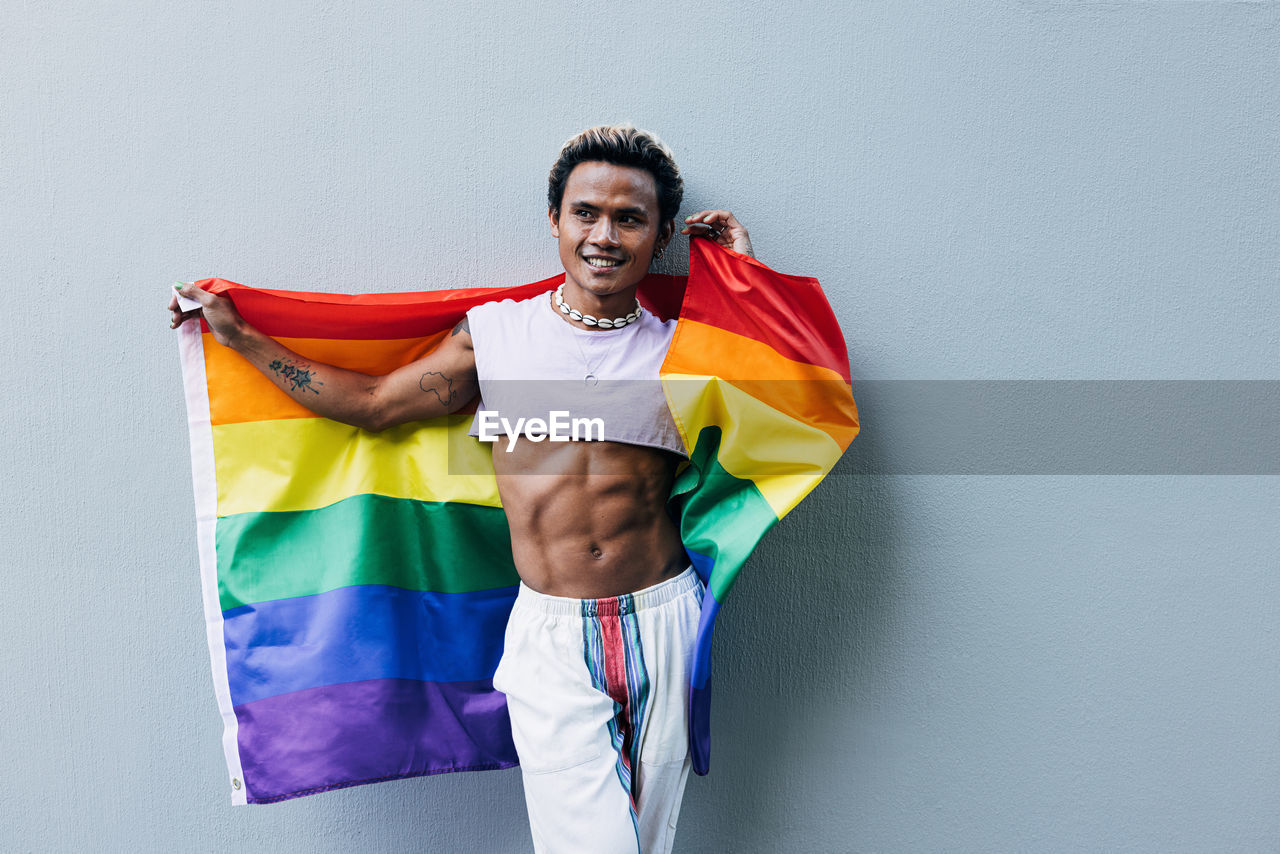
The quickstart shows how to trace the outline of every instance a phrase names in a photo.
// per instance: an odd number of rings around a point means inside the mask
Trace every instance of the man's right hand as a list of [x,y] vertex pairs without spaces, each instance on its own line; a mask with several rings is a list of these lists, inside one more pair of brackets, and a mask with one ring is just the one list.
[[217,343],[230,347],[244,332],[245,324],[230,298],[210,293],[192,283],[184,283],[181,288],[175,287],[176,292],[186,298],[200,303],[202,308],[182,311],[175,295],[171,300],[168,307],[171,312],[171,328],[176,329],[184,322],[202,317],[209,326]]

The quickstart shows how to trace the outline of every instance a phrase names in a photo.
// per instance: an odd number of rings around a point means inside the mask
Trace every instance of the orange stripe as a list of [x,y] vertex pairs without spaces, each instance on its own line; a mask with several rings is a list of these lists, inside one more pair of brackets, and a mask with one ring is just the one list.
[[726,330],[691,320],[683,320],[662,368],[662,374],[708,375],[715,376],[796,420],[823,430],[844,449],[858,432],[858,416],[849,386],[838,373],[826,367],[796,361],[781,355],[767,344]]
[[[216,343],[209,332],[203,336],[212,425],[289,418],[312,418],[315,414],[296,402],[236,352]],[[276,338],[280,343],[307,359],[373,375],[386,374],[427,354],[449,333],[445,330],[425,338],[354,340],[303,338]]]

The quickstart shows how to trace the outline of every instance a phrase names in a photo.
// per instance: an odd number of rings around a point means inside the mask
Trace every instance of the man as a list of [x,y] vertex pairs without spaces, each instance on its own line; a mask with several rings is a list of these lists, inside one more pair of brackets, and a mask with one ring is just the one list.
[[[459,410],[481,393],[477,430],[489,410],[513,423],[530,406],[514,389],[532,380],[558,380],[556,397],[576,416],[595,416],[603,422],[603,440],[554,443],[523,438],[494,444],[493,462],[521,584],[493,685],[506,694],[536,850],[580,852],[669,851],[689,767],[686,711],[689,667],[702,592],[666,507],[682,447],[658,382],[658,371],[675,328],[638,307],[636,288],[673,237],[684,184],[669,151],[655,137],[627,125],[590,128],[566,143],[549,176],[548,216],[565,271],[564,287],[524,302],[503,301],[475,307],[433,353],[381,377],[309,362],[246,324],[229,300],[188,285],[179,292],[202,306],[187,313],[171,302],[173,328],[202,313],[218,342],[237,351],[297,401],[322,416],[374,431]],[[723,245],[751,255],[748,232],[728,210],[706,210],[686,218],[682,234],[706,232]],[[601,389],[622,381],[634,383],[626,405],[603,412]],[[307,370],[312,381],[303,388],[289,378]]]

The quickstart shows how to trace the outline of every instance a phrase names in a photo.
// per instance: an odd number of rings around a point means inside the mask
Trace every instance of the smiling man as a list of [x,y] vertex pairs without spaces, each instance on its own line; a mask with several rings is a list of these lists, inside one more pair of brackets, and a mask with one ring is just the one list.
[[[493,462],[520,583],[494,685],[506,694],[536,851],[546,852],[669,852],[690,766],[686,715],[691,657],[703,591],[665,506],[684,450],[657,377],[676,325],[640,308],[636,288],[673,237],[684,185],[669,150],[652,135],[629,126],[602,126],[587,130],[565,143],[549,175],[548,216],[566,278],[555,292],[519,302],[508,300],[476,306],[434,352],[385,376],[371,376],[308,361],[246,324],[229,300],[188,285],[180,293],[201,303],[201,309],[185,313],[172,301],[173,327],[202,313],[218,342],[236,350],[297,401],[323,416],[374,431],[459,410],[480,394],[473,435],[484,425],[545,424],[557,416],[600,424],[591,440],[547,441],[531,433],[493,444]],[[724,246],[751,255],[748,232],[729,211],[708,209],[686,218],[683,233],[705,230]]]

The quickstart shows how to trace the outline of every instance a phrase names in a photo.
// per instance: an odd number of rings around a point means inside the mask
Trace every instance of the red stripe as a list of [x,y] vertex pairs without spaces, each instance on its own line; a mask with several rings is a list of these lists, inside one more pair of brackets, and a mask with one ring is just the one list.
[[667,320],[678,316],[686,293],[687,277],[661,274],[650,274],[640,283],[637,296],[643,306],[662,320]]
[[633,811],[637,806],[637,770],[631,766],[631,751],[636,734],[632,731],[630,723],[630,710],[631,698],[627,680],[625,642],[622,629],[619,598],[597,600],[597,620],[600,626],[604,673],[607,693],[619,707],[614,719],[623,737],[619,759],[630,773],[631,785],[628,795]]
[[[625,654],[620,618],[616,612],[607,614],[605,608],[598,611],[598,620],[601,628],[604,671],[607,692],[611,698],[622,706],[625,712],[628,702],[628,695],[626,679]],[[597,603],[603,605],[604,601]]]
[[[452,328],[471,306],[504,299],[523,300],[551,290],[564,280],[562,275],[515,287],[459,289],[435,291],[354,295],[252,288],[222,279],[204,279],[195,284],[215,294],[228,294],[243,317],[262,333],[275,337],[346,339],[410,338],[428,335]],[[644,306],[664,320],[678,313],[685,291],[685,277],[652,275],[642,281],[639,297]],[[210,331],[202,321],[202,331]]]
[[[690,277],[699,283],[681,308],[681,317],[724,329],[766,344],[788,359],[828,367],[848,382],[850,376],[846,346],[839,326],[816,279],[778,273],[753,258],[731,251],[704,239],[693,239],[690,244]],[[674,346],[680,346],[678,335]]]
[[214,278],[196,284],[214,293],[226,293],[234,302],[240,313],[258,330],[272,337],[347,339],[408,338],[425,336],[451,328],[471,306],[507,298],[524,299],[553,288],[557,282],[549,280],[511,288],[489,288],[410,293],[353,295],[281,291],[253,288]]

